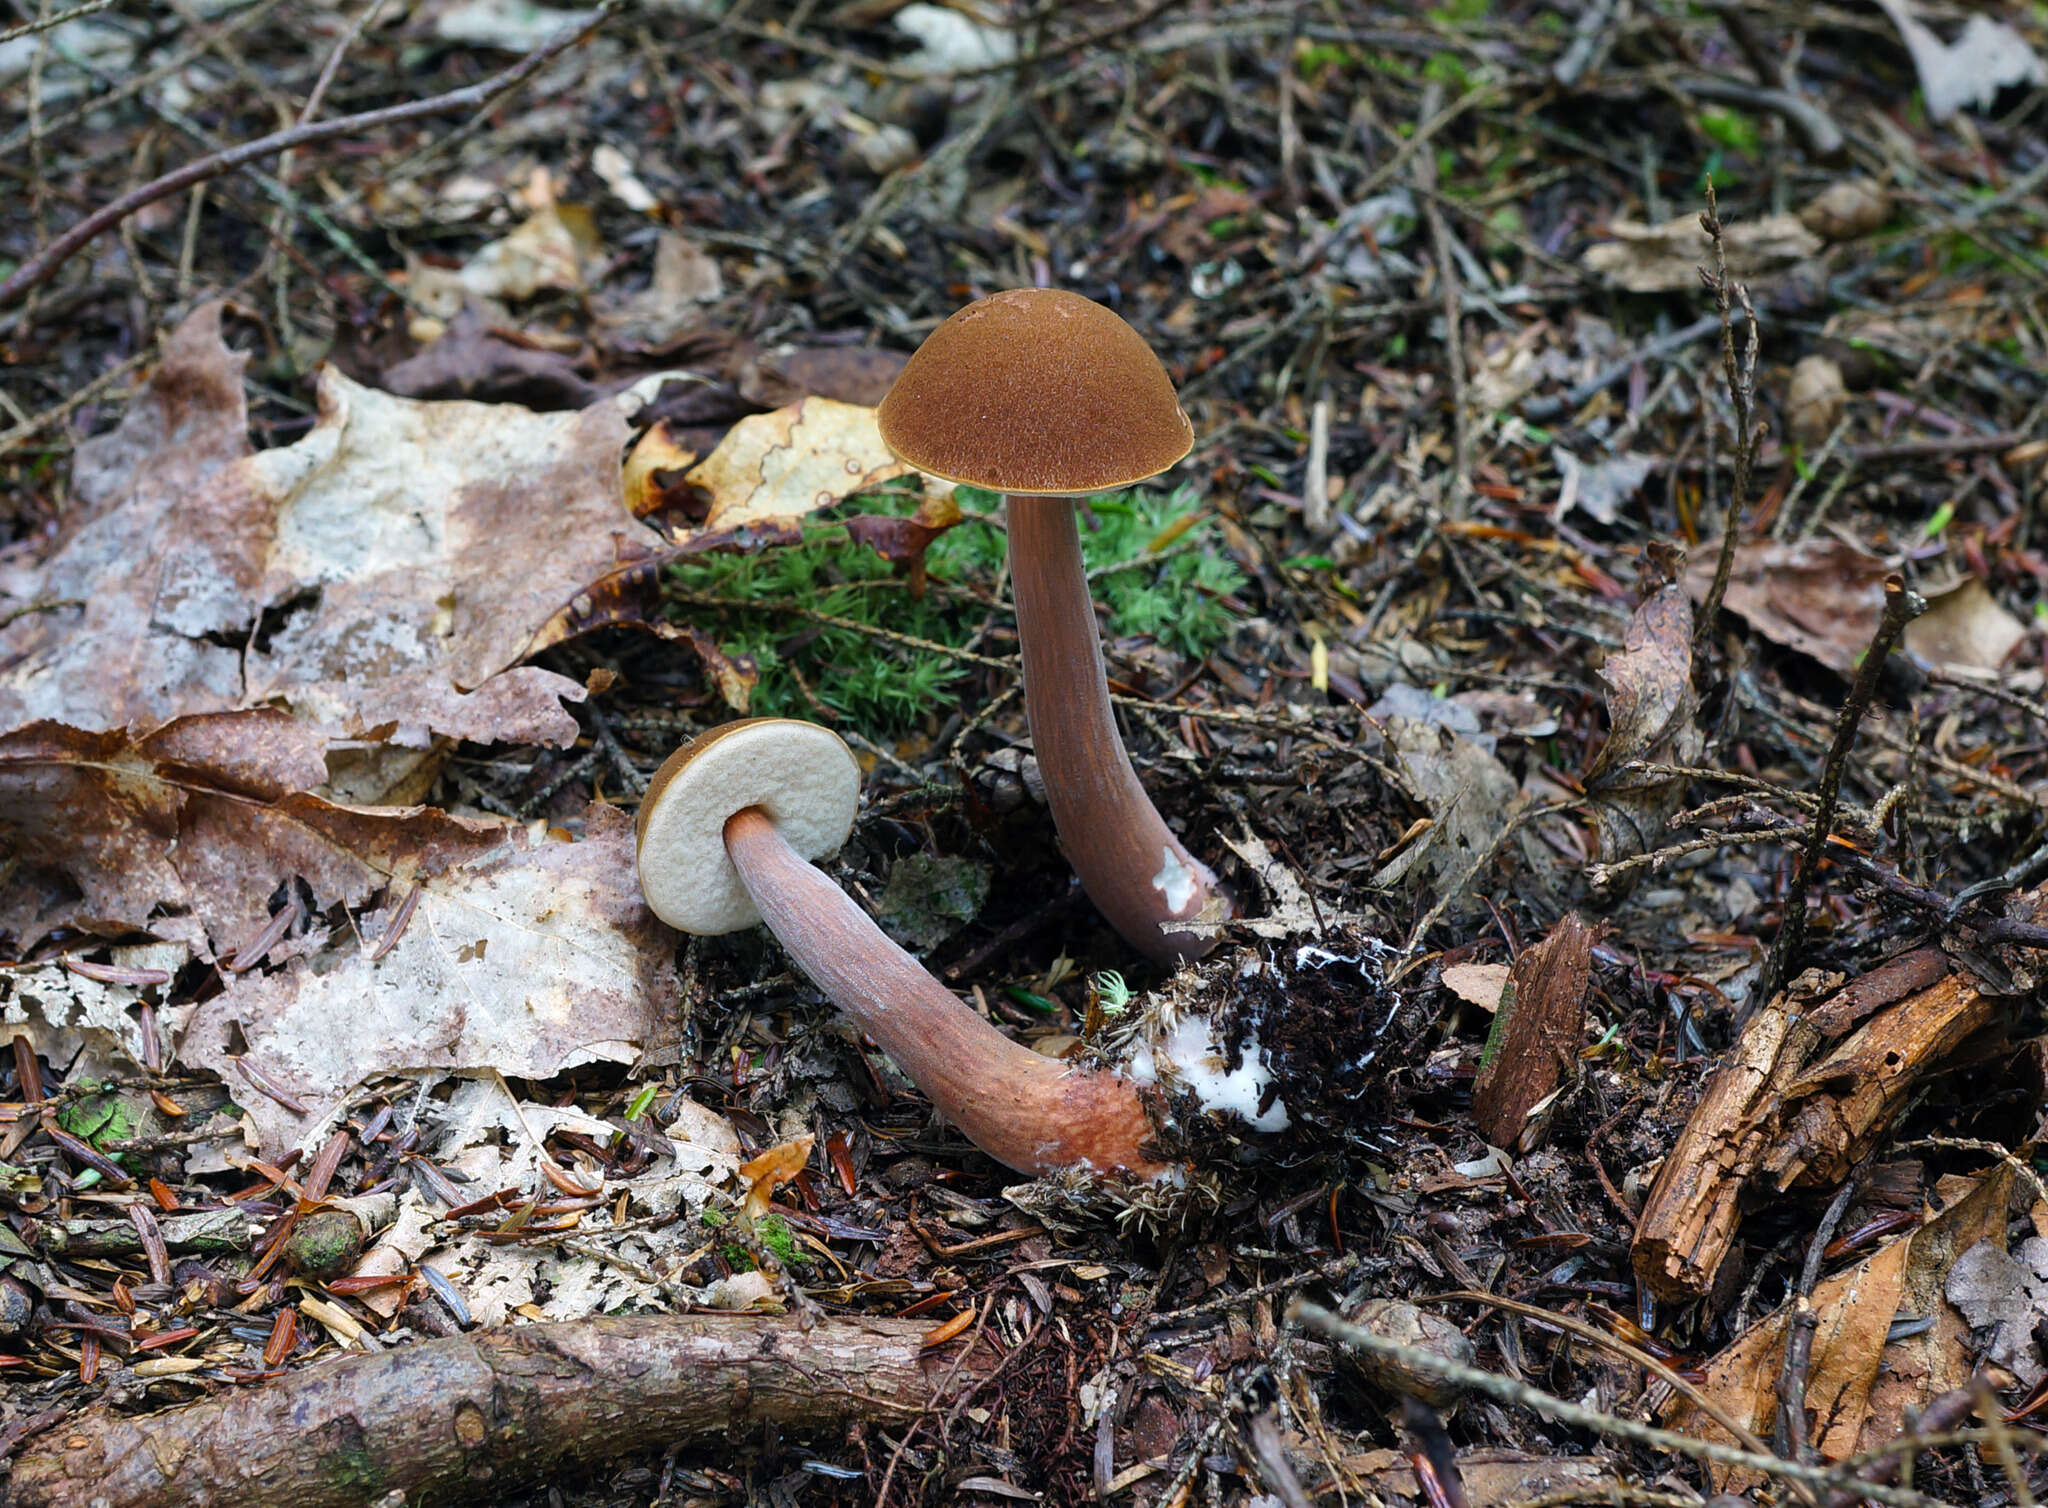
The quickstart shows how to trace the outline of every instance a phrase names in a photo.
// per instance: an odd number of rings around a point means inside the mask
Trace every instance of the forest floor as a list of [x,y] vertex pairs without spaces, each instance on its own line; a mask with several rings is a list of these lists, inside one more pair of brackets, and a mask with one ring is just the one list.
[[[1083,4],[621,0],[581,13],[489,0],[202,0],[15,5],[0,22],[0,830],[0,1099],[0,1459],[64,1502],[63,1453],[113,1419],[289,1386],[348,1353],[633,1311],[914,1319],[948,1367],[922,1410],[610,1453],[601,1436],[473,1487],[496,1503],[1396,1503],[2031,1502],[2048,1480],[2024,1417],[2048,1377],[2041,954],[2048,920],[2048,11],[2022,4]],[[823,721],[861,758],[863,815],[831,871],[950,987],[1041,1051],[1095,1050],[1167,1012],[1203,1012],[1268,1074],[1287,1129],[1204,1126],[1186,1199],[1108,1214],[1001,1169],[948,1129],[759,931],[681,942],[639,906],[629,818],[657,765],[691,734],[746,712]],[[1065,286],[1116,308],[1158,351],[1195,426],[1193,454],[1150,487],[1092,502],[1083,531],[1127,743],[1153,800],[1240,902],[1215,954],[1166,978],[1107,927],[1062,860],[1024,722],[997,498],[907,476],[880,447],[871,412],[924,335],[972,298]],[[1302,1315],[1305,1302],[1423,1343],[1501,1381],[1448,1388]],[[198,172],[55,256],[63,231],[183,164]],[[185,1492],[255,1440],[185,1463]]]

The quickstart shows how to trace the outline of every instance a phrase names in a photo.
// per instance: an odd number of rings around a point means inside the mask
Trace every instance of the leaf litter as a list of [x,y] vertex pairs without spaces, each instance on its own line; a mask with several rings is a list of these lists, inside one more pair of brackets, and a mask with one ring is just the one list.
[[[8,473],[22,500],[0,563],[6,968],[0,1010],[19,1037],[0,1115],[10,1242],[134,1238],[124,1167],[193,1202],[236,1196],[263,1241],[293,1218],[290,1192],[240,1150],[178,1135],[240,1125],[306,1177],[322,1121],[348,1138],[336,1176],[392,1289],[322,1291],[286,1363],[444,1327],[690,1304],[954,1315],[1011,1348],[1004,1389],[909,1433],[895,1478],[1042,1497],[1369,1492],[1415,1501],[1444,1461],[1475,1502],[1603,1481],[1722,1486],[1669,1452],[1567,1440],[1515,1406],[1457,1409],[1435,1454],[1352,1448],[1390,1438],[1380,1396],[1333,1383],[1321,1342],[1283,1329],[1282,1291],[1487,1289],[1696,1361],[1744,1423],[1767,1434],[1806,1243],[1838,1175],[1854,1185],[1814,1291],[1822,1325],[1795,1382],[1828,1454],[1887,1447],[1989,1354],[2021,1360],[2028,1285],[1982,1253],[2025,1245],[1984,1148],[2024,1148],[2038,1098],[2031,850],[2039,806],[2038,333],[2017,312],[2039,225],[2024,79],[2040,27],[2017,10],[1990,28],[2019,87],[1943,129],[1937,76],[1910,31],[1801,27],[1756,6],[1659,18],[1591,6],[1576,33],[1514,6],[1290,26],[1197,5],[1161,15],[1055,17],[1024,118],[995,12],[850,6],[771,26],[678,19],[628,43],[604,30],[556,63],[546,93],[416,170],[406,129],[298,166],[383,281],[294,211],[265,240],[233,181],[137,215],[121,247],[7,337],[54,400],[115,365],[145,319],[174,333],[139,398],[67,409]],[[869,810],[835,873],[868,901],[939,855],[992,882],[911,920],[935,970],[1026,1041],[1073,1051],[1119,950],[1066,882],[1020,715],[992,501],[916,494],[847,422],[792,441],[825,401],[872,406],[921,331],[971,293],[1042,280],[1110,296],[1162,351],[1197,424],[1196,490],[1092,563],[1120,709],[1147,788],[1247,901],[1220,963],[1172,986],[1257,1028],[1302,1115],[1281,1159],[1232,1139],[1235,1203],[1164,1241],[1082,1225],[964,1154],[886,1063],[838,1031],[758,937],[678,948],[625,913],[624,812],[669,747],[755,698],[840,723],[868,765]],[[1644,1306],[1630,1269],[1631,1219],[1755,1000],[1834,727],[1895,569],[1933,602],[1878,685],[1846,768],[1805,961],[1866,991],[1899,959],[1938,955],[1999,990],[1856,1148],[1760,1146],[1824,1182],[1744,1199],[1720,1280],[1695,1304]],[[572,484],[501,509],[531,541],[473,580],[457,497],[391,505],[462,547],[406,576],[382,512],[337,542],[348,473],[320,470],[380,424],[390,468],[448,477],[449,396],[530,404],[488,416]],[[265,1345],[224,1327],[146,1350],[114,1337],[125,1292],[143,1338],[171,1312],[132,1244],[101,1268],[65,1262],[56,1289],[103,1296],[95,1331],[45,1282],[31,1332],[0,1341],[49,1397],[116,1387],[164,1404],[263,1364]],[[1703,178],[1761,316],[1757,452],[1725,615],[1698,625],[1740,438],[1699,282]],[[1502,984],[1539,967],[1574,910],[1598,920],[1540,1055],[1556,1080],[1484,1145],[1473,1098]],[[1466,1299],[1448,1307],[1483,1365],[1642,1414],[1658,1395],[1635,1361]],[[239,247],[271,245],[257,383],[204,361],[161,292],[243,278]],[[345,88],[381,102],[475,54],[373,25],[343,50]],[[754,1231],[721,1227],[746,1160],[807,1137]],[[1792,1077],[1794,1141],[1890,1094]],[[804,1486],[836,1501],[874,1501],[885,1466],[820,1446]],[[302,98],[322,59],[260,16],[254,66]],[[1887,1006],[1812,1072],[1882,1078]],[[229,133],[271,129],[198,66],[179,77]],[[1921,1457],[1915,1487],[1974,1501],[1976,1465],[1950,1449]],[[403,663],[350,659],[377,594],[389,591]],[[1846,169],[1807,151],[1800,108],[1853,120]],[[734,1455],[683,1452],[676,1479],[711,1502]],[[1627,894],[1589,891],[1587,865],[1656,856]],[[120,153],[78,164],[66,194],[117,193]],[[526,44],[510,13],[473,19],[477,48]],[[1083,514],[1094,545],[1134,527],[1114,499]],[[87,76],[53,50],[44,100],[73,99]],[[1641,552],[1652,540],[1688,547],[1679,589]],[[281,1283],[226,1300],[263,1319],[291,1304]],[[61,1143],[30,1106],[52,1087],[73,1116]],[[331,338],[346,378],[311,379],[307,355]],[[563,975],[602,1007],[565,1029]],[[155,131],[134,99],[95,117]]]

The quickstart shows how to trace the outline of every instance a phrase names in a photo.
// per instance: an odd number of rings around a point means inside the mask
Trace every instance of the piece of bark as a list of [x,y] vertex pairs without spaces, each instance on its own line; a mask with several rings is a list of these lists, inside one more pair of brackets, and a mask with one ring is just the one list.
[[1998,998],[1982,994],[1966,975],[1954,974],[1879,1012],[1820,1061],[1804,1070],[1786,1091],[1782,1127],[1761,1167],[1762,1178],[1780,1194],[1794,1187],[1828,1186],[1838,1182],[1884,1130],[1916,1084],[1928,1073],[1939,1070],[1963,1041],[1995,1020],[2002,1006]]
[[1950,961],[1938,948],[1917,949],[1889,960],[1850,982],[1810,1012],[1808,1020],[1823,1037],[1832,1039],[1843,1035],[1876,1012],[1935,985],[1951,971]]
[[792,1322],[719,1315],[623,1317],[502,1329],[341,1358],[254,1389],[232,1391],[145,1418],[90,1409],[41,1436],[15,1464],[8,1501],[20,1508],[260,1508],[356,1508],[397,1492],[408,1502],[500,1499],[513,1487],[559,1468],[712,1435],[742,1436],[766,1423],[798,1435],[830,1430],[857,1418],[902,1421],[933,1404],[941,1387],[971,1386],[995,1364],[985,1349],[962,1360],[958,1343],[925,1349],[927,1325],[905,1321],[833,1319],[805,1331]]
[[1576,1072],[1584,1025],[1584,1002],[1590,978],[1592,931],[1575,913],[1568,913],[1542,941],[1524,950],[1515,961],[1473,1089],[1472,1119],[1490,1144],[1510,1149],[1523,1139],[1531,1113]]
[[1783,1095],[1803,1067],[1819,1036],[1787,996],[1779,995],[1753,1016],[1721,1066],[1708,1078],[1704,1093],[1660,1170],[1640,1215],[1632,1247],[1632,1262],[1640,1280],[1660,1298],[1677,1302],[1706,1295],[1735,1237],[1742,1194],[1771,1148]]

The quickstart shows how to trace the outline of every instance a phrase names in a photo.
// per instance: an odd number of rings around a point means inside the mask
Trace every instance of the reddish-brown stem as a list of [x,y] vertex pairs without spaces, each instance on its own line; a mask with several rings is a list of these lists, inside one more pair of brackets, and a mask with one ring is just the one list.
[[953,1125],[992,1158],[1034,1175],[1077,1169],[1156,1176],[1165,1166],[1142,1150],[1153,1132],[1135,1086],[1111,1072],[1083,1069],[1043,1056],[1002,1035],[892,942],[839,886],[795,851],[761,809],[748,808],[727,819],[724,830],[726,851],[767,925],[801,969],[889,1055]]
[[1005,502],[1009,552],[1030,731],[1049,806],[1068,857],[1093,903],[1130,943],[1154,962],[1169,966],[1203,956],[1216,941],[1172,925],[1197,920],[1221,920],[1230,914],[1229,898],[1205,865],[1191,855],[1164,822],[1136,777],[1114,721],[1096,620],[1083,564],[1073,498],[1011,495]]

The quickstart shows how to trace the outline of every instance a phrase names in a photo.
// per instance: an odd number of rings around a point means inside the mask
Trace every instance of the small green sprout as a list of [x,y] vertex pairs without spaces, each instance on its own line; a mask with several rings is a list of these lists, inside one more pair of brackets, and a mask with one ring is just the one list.
[[1103,970],[1093,977],[1092,984],[1101,1011],[1108,1016],[1120,1016],[1128,1007],[1132,998],[1132,991],[1120,973],[1112,970]]

